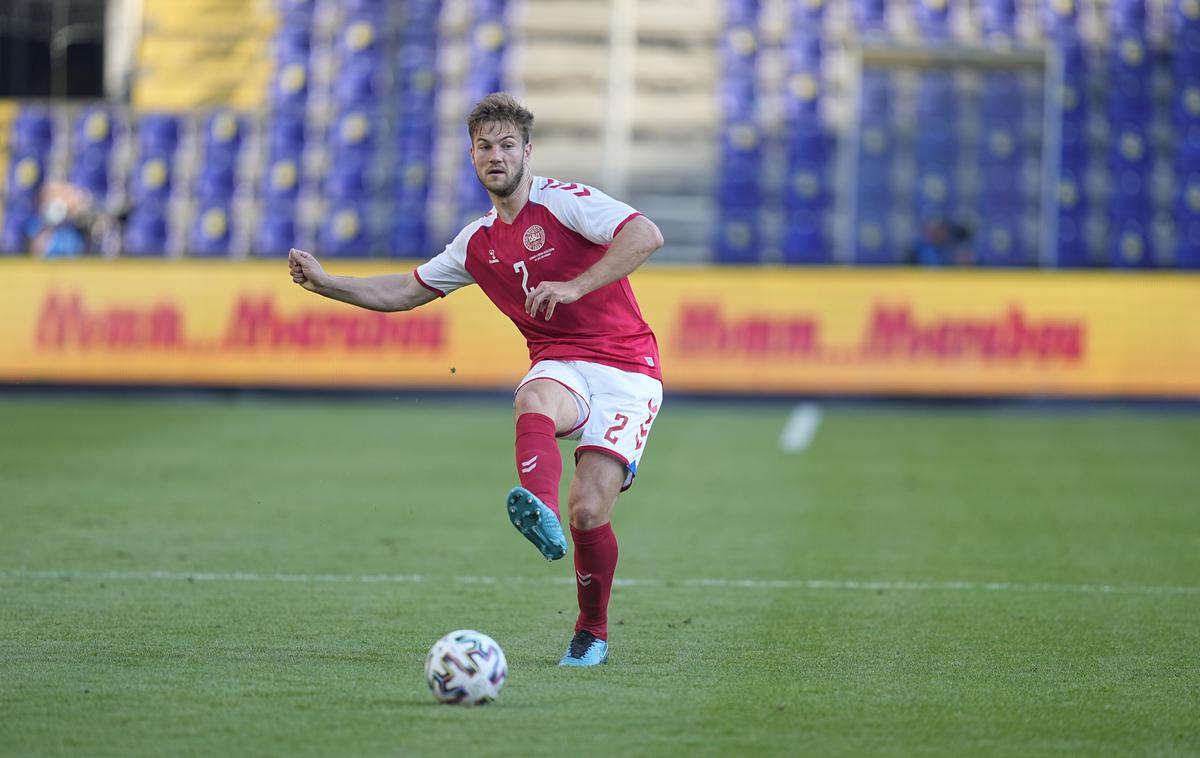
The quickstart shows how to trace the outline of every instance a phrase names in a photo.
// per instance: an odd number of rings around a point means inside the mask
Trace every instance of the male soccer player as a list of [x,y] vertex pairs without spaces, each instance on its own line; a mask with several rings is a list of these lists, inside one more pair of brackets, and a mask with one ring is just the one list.
[[534,176],[529,169],[533,115],[507,94],[495,92],[479,102],[467,119],[472,163],[494,206],[488,214],[464,227],[443,252],[411,272],[362,278],[329,275],[310,253],[292,249],[288,258],[293,281],[318,294],[375,311],[407,311],[475,282],[526,338],[533,366],[515,390],[517,486],[507,495],[506,508],[511,522],[550,561],[564,557],[568,548],[559,521],[558,491],[563,466],[555,438],[578,439],[568,502],[579,608],[574,634],[559,665],[594,666],[608,661],[607,609],[619,549],[609,521],[619,494],[631,485],[662,399],[661,369],[655,336],[641,314],[627,277],[664,243],[657,226],[637,211],[591,187]]

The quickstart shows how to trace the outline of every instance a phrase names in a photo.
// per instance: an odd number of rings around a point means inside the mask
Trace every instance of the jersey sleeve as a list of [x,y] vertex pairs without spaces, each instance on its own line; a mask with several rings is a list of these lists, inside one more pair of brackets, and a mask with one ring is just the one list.
[[593,187],[576,183],[564,183],[545,179],[545,183],[541,191],[541,202],[565,225],[594,243],[601,244],[610,244],[626,222],[641,214],[630,206],[607,195]]
[[417,267],[414,273],[419,283],[442,297],[460,288],[473,284],[475,280],[466,268],[467,243],[479,226],[478,222],[466,227],[451,241],[441,253]]

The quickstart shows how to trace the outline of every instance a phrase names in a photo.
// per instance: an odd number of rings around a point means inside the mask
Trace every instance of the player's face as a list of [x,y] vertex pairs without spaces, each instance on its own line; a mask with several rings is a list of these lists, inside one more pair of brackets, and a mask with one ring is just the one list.
[[520,130],[513,124],[493,122],[481,125],[474,137],[471,148],[471,154],[478,179],[490,193],[504,199],[517,190],[525,176],[526,166],[532,146],[524,142]]

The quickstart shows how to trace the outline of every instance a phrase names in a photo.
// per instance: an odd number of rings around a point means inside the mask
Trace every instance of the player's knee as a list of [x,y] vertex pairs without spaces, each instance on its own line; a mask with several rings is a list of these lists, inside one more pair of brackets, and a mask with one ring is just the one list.
[[538,413],[549,416],[555,417],[555,411],[558,399],[553,387],[546,386],[547,382],[534,380],[525,385],[517,392],[514,403],[515,411],[518,416],[525,413]]
[[602,525],[608,521],[611,515],[611,509],[606,507],[596,498],[581,498],[570,502],[569,515],[570,525],[578,530],[588,530]]

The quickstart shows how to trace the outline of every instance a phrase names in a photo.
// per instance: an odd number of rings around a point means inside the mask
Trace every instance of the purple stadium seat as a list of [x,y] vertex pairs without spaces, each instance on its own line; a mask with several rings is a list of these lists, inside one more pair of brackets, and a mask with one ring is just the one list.
[[281,52],[276,60],[276,68],[271,86],[271,103],[277,109],[287,111],[302,111],[307,103],[309,80],[309,70],[307,56],[296,55],[286,56]]
[[1109,231],[1109,264],[1114,268],[1153,268],[1156,264],[1153,240],[1149,230],[1149,224],[1140,218],[1113,219]]
[[886,0],[853,0],[853,13],[857,29],[860,34],[876,36],[887,34],[886,21]]
[[285,257],[290,249],[296,245],[295,214],[295,205],[288,203],[268,203],[259,222],[252,245],[252,254],[265,257]]
[[236,190],[235,165],[227,160],[218,159],[216,160],[207,160],[203,163],[199,174],[196,179],[194,191],[197,196],[204,199],[229,198]]
[[36,154],[23,154],[15,153],[11,156],[7,185],[7,201],[18,201],[33,205],[44,181],[45,164],[43,156]]
[[85,109],[77,118],[75,124],[75,142],[74,147],[76,151],[99,151],[107,154],[111,148],[114,140],[115,126],[113,116],[105,107],[93,106]]
[[306,124],[302,113],[278,113],[271,119],[268,129],[268,149],[271,156],[276,157],[286,156],[298,160],[304,149],[306,138]]
[[172,188],[172,160],[168,157],[153,154],[140,158],[135,168],[131,190],[132,196],[135,202],[140,203],[148,201],[163,203],[170,197]]
[[34,216],[31,205],[17,203],[7,205],[4,212],[3,224],[0,228],[0,254],[20,254],[29,252],[28,240],[26,231]]
[[143,115],[137,124],[138,144],[143,155],[169,156],[173,155],[178,145],[180,134],[180,127],[179,118],[173,115],[152,113]]
[[1076,42],[1081,38],[1077,21],[1077,0],[1046,0],[1044,7],[1044,21],[1045,33],[1057,44],[1068,44]]
[[759,237],[758,218],[758,209],[754,206],[749,207],[721,207],[716,229],[716,237],[715,244],[717,261],[721,263],[734,264],[757,263],[761,261],[762,253]]
[[1016,33],[1017,7],[1016,0],[983,0],[979,7],[982,31],[985,37],[999,37],[1011,39]]
[[329,210],[325,222],[320,226],[318,244],[319,252],[328,255],[340,255],[353,256],[366,255],[370,252],[371,238],[367,210],[363,204],[352,202],[334,203]]
[[396,257],[423,258],[430,255],[425,218],[425,204],[423,202],[416,204],[399,203],[393,207],[393,222],[390,234],[389,254]]
[[824,232],[822,214],[818,211],[793,211],[788,214],[785,224],[782,251],[784,262],[791,264],[818,264],[832,262],[832,251]]
[[1112,0],[1109,10],[1108,17],[1110,28],[1120,35],[1133,33],[1141,37],[1145,35],[1147,28],[1147,10],[1145,0]]
[[926,43],[944,41],[950,37],[949,14],[948,0],[916,0],[914,7],[917,24],[921,34]]
[[21,109],[11,123],[11,141],[10,150],[15,153],[40,156],[44,158],[50,151],[53,145],[55,128],[53,116],[49,110],[36,106],[28,106]]
[[192,230],[188,252],[193,255],[204,256],[226,256],[230,251],[232,221],[229,203],[216,200],[207,203],[203,203],[198,207]]
[[380,96],[379,70],[377,66],[362,60],[354,60],[345,64],[338,69],[333,82],[333,91],[334,99],[341,108],[373,107]]
[[1031,265],[1034,263],[1021,241],[1020,226],[1016,217],[1008,214],[995,214],[989,213],[980,228],[974,236],[975,241],[974,248],[977,262],[981,265],[992,267],[1018,267]]
[[860,213],[856,220],[855,233],[854,262],[861,265],[892,265],[901,261],[901,256],[892,238],[888,217],[884,214],[874,215],[865,215]]
[[210,114],[205,121],[203,147],[205,156],[210,158],[217,154],[235,156],[241,147],[245,126],[243,119],[231,110],[221,109]]
[[85,150],[76,155],[69,176],[72,183],[88,192],[96,202],[103,204],[107,199],[109,188],[109,154],[101,148],[94,148]]
[[168,226],[164,205],[153,202],[140,204],[131,214],[126,224],[122,253],[131,256],[152,256],[163,255],[167,252],[168,240]]
[[295,200],[299,190],[301,174],[300,165],[297,158],[289,157],[280,157],[269,163],[264,173],[262,181],[262,193],[268,201],[289,200]]

